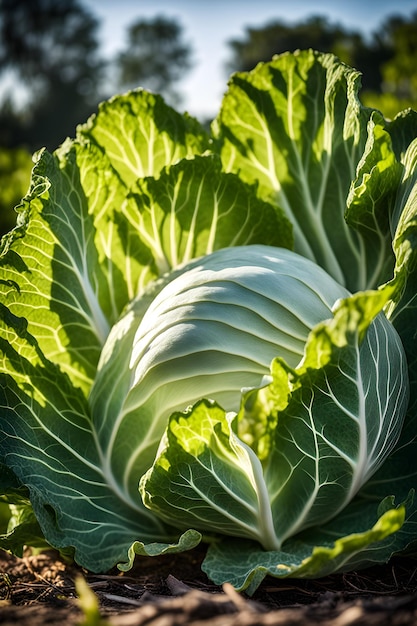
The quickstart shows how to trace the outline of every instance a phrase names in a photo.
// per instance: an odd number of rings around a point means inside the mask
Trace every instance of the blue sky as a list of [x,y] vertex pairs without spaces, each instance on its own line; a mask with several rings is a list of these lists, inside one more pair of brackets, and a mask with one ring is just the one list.
[[305,0],[196,0],[81,0],[101,21],[100,36],[105,54],[112,55],[123,47],[127,26],[136,19],[153,17],[159,14],[177,18],[183,26],[186,40],[193,46],[195,66],[181,85],[185,106],[191,114],[201,117],[209,117],[216,113],[228,80],[224,66],[229,55],[228,40],[242,37],[247,26],[261,26],[272,19],[281,19],[290,23],[304,19],[310,15],[323,15],[333,22],[339,22],[345,27],[358,29],[365,33],[376,30],[385,18],[394,14],[409,16],[417,9],[417,0],[335,0],[310,2]]

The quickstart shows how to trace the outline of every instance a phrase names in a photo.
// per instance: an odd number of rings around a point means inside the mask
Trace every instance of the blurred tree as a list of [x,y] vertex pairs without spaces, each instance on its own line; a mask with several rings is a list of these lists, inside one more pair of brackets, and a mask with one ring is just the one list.
[[292,24],[288,24],[281,20],[272,21],[259,28],[248,27],[244,38],[232,40],[228,43],[232,49],[232,57],[228,64],[230,70],[249,71],[260,61],[266,61],[274,55],[287,51],[293,51],[299,48],[311,48],[325,52],[331,52],[337,43],[349,53],[349,48],[361,41],[360,35],[356,34],[349,36],[353,43],[347,41],[348,35],[344,29],[337,25],[331,25],[325,17],[319,16],[313,16],[303,21]]
[[364,78],[367,89],[377,89],[383,80],[379,69],[381,62],[390,58],[383,45],[369,46],[359,32],[348,30],[340,25],[331,23],[324,16],[313,16],[291,25],[279,20],[273,21],[260,28],[247,28],[244,38],[228,41],[232,50],[231,57],[227,65],[227,71],[247,71],[251,69],[260,61],[266,61],[271,59],[273,55],[298,49],[312,48],[324,52],[331,52],[337,55],[344,62],[354,67],[363,68]]
[[382,74],[383,80],[382,91],[396,95],[398,98],[402,98],[417,101],[417,11],[408,20],[398,16],[392,16],[385,21],[380,32],[376,35],[390,51],[390,58],[382,65]]
[[119,85],[123,88],[134,88],[140,86],[161,94],[173,105],[179,104],[181,97],[174,85],[182,79],[187,71],[192,67],[192,51],[190,45],[183,40],[183,33],[181,25],[175,20],[160,15],[153,19],[147,20],[140,19],[131,25],[128,30],[128,40],[125,51],[120,54],[116,61]]
[[[361,95],[362,102],[368,106],[379,109],[388,118],[393,118],[398,112],[407,108],[417,109],[417,11],[407,19],[395,15],[388,18],[373,36],[373,49],[383,49],[385,53],[384,58],[380,58],[379,71],[381,75],[380,85],[375,89],[367,89],[367,84]],[[359,63],[359,69],[366,71]]]
[[331,24],[325,17],[315,16],[291,25],[279,20],[271,22],[260,28],[247,28],[244,37],[229,41],[231,56],[227,66],[227,71],[249,71],[260,61],[270,60],[274,54],[310,47],[323,52],[331,52],[337,55],[341,60],[362,72],[362,99],[365,104],[379,109],[388,117],[392,117],[399,111],[410,106],[417,107],[417,12],[410,19],[394,16],[387,19],[379,30],[366,39],[359,32],[347,30],[339,25]]
[[69,134],[73,134],[76,125],[90,114],[97,103],[104,64],[98,55],[97,20],[75,0],[0,0],[0,74],[12,73],[28,93],[24,103],[19,107],[14,93],[10,94],[0,110],[0,144],[7,146],[26,144],[31,151],[45,145],[52,150]]

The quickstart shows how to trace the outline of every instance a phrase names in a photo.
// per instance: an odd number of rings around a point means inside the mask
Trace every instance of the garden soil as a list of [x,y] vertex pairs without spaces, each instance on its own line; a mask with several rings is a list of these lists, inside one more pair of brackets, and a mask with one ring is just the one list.
[[[335,575],[312,581],[266,578],[252,597],[237,593],[229,584],[219,588],[212,584],[200,570],[205,548],[199,547],[187,553],[152,558],[138,557],[134,569],[126,573],[115,570],[104,575],[92,574],[72,564],[64,563],[54,551],[36,555],[26,555],[20,559],[0,551],[0,626],[82,626],[246,626],[354,626],[390,626],[417,625],[417,559],[396,559],[388,564],[357,572]],[[89,618],[85,604],[76,596],[81,576],[94,592],[92,613]]]

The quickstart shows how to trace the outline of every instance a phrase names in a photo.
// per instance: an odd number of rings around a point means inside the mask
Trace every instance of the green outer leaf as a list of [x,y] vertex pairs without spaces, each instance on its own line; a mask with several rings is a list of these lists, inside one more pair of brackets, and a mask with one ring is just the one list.
[[292,227],[282,211],[256,197],[255,190],[241,181],[236,175],[222,173],[220,158],[212,154],[182,160],[174,166],[162,170],[158,179],[150,177],[138,181],[132,192],[131,200],[136,204],[136,231],[152,251],[159,274],[166,272],[217,249],[259,243],[289,248],[293,246]]
[[118,95],[99,105],[98,113],[90,118],[86,124],[78,127],[78,136],[97,145],[107,156],[123,182],[128,187],[132,186],[138,178],[149,176],[158,176],[163,167],[175,163],[183,158],[202,153],[210,147],[207,135],[197,120],[187,115],[182,115],[166,105],[161,96],[138,89],[123,95]]
[[235,540],[229,540],[210,544],[202,569],[216,585],[228,581],[240,591],[245,590],[250,596],[254,593],[267,574],[279,578],[317,578],[340,570],[347,571],[387,561],[397,549],[396,538],[404,522],[405,512],[404,505],[384,511],[382,515],[377,514],[375,504],[363,506],[352,505],[330,523],[324,525],[314,533],[310,531],[292,539],[285,543],[281,551],[262,551],[254,543]]
[[133,543],[129,549],[128,556],[128,562],[118,564],[118,569],[122,571],[129,571],[133,565],[134,561],[136,555],[143,556],[158,556],[160,555],[176,553],[189,550],[198,545],[201,541],[202,537],[200,533],[192,529],[189,529],[180,536],[177,542],[169,543],[153,543],[145,544],[142,542],[137,541]]
[[404,155],[412,140],[417,137],[417,111],[410,109],[406,109],[398,114],[393,121],[392,121],[387,125],[387,129],[391,136],[394,150],[398,161],[403,162]]
[[[360,84],[360,74],[331,55],[308,50],[282,54],[269,63],[259,64],[252,72],[236,74],[232,77],[218,117],[213,128],[224,169],[238,173],[247,182],[258,181],[260,196],[283,207],[294,227],[295,250],[319,264],[351,291],[377,287],[380,270],[386,273],[387,231],[381,231],[381,223],[371,225],[373,231],[357,232],[347,227],[344,218],[347,198],[358,167],[361,183],[365,174],[361,160],[368,137],[367,127],[372,111],[361,106],[357,96]],[[381,141],[379,137],[372,148],[379,155]],[[371,172],[371,184],[377,179],[376,172]],[[395,176],[387,187],[395,184]],[[372,166],[373,157],[367,159]]]
[[38,155],[29,192],[21,203],[18,227],[3,239],[1,247],[0,298],[14,315],[27,319],[29,331],[36,337],[45,356],[60,365],[75,383],[88,391],[94,376],[101,349],[111,327],[127,303],[145,288],[146,284],[159,276],[152,251],[136,230],[137,205],[126,202],[130,186],[136,182],[138,175],[158,174],[161,169],[183,157],[205,150],[208,140],[196,121],[177,113],[165,105],[160,97],[141,91],[115,98],[101,106],[98,113],[78,130],[79,140],[65,142],[53,156],[44,151]]
[[[413,335],[410,328],[416,318],[417,277],[417,144],[417,136],[409,145],[403,157],[404,170],[401,184],[398,189],[392,224],[393,234],[393,247],[396,259],[394,284],[397,289],[387,310],[390,318],[402,336],[405,347],[409,354],[410,367],[415,371],[415,362],[417,358],[417,350],[414,342],[409,341]],[[411,378],[417,381],[417,375]]]
[[390,229],[390,222],[391,214],[402,173],[403,167],[394,154],[391,137],[386,129],[386,123],[378,112],[374,112],[368,124],[368,139],[365,146],[363,155],[357,167],[356,178],[352,182],[347,201],[346,222],[361,234],[362,242],[365,247],[368,266],[364,263],[358,268],[363,274],[359,280],[359,284],[379,285],[391,278],[395,261],[392,249],[392,239]]
[[[136,507],[127,505],[114,493],[103,471],[89,417],[89,408],[84,396],[57,367],[45,358],[33,337],[17,325],[13,327],[8,318],[8,334],[11,342],[1,339],[0,410],[0,423],[2,434],[0,441],[0,461],[13,472],[18,482],[27,487],[31,503],[42,532],[49,544],[58,548],[73,546],[76,560],[79,564],[94,571],[105,571],[119,561],[126,560],[130,546],[138,537],[143,542],[165,541],[176,538],[178,533],[167,528],[145,509],[137,493]],[[20,530],[17,526],[13,537],[5,537],[2,546],[8,548],[25,533],[26,524]]]
[[171,416],[164,441],[154,465],[141,479],[140,488],[143,501],[151,510],[180,528],[195,527],[199,529],[255,539],[267,548],[276,547],[276,543],[268,496],[262,474],[262,467],[254,452],[236,437],[222,407],[203,400],[195,405],[188,413],[175,413]]
[[[410,141],[410,125],[417,136],[417,112],[410,112],[395,119],[390,129],[404,168],[403,176],[398,191],[393,214],[393,247],[396,258],[395,277],[392,283],[396,289],[387,309],[387,314],[402,339],[407,359],[410,384],[410,402],[405,424],[401,437],[393,453],[380,470],[373,478],[363,491],[364,497],[374,498],[383,493],[394,493],[400,497],[404,497],[410,487],[417,485],[417,346],[416,337],[417,315],[417,137]],[[417,531],[414,530],[414,550],[417,551]]]
[[[395,445],[401,432],[408,399],[407,377],[405,361],[399,339],[392,335],[387,322],[377,317],[360,346],[354,336],[350,338],[347,346],[340,349],[333,345],[329,363],[317,370],[307,368],[305,373],[294,377],[294,390],[285,409],[278,412],[278,423],[265,470],[265,474],[277,536],[282,541],[303,529],[319,524],[333,517],[348,504],[360,488],[381,465]],[[320,352],[320,334],[312,334],[309,347]]]
[[[389,494],[395,494],[396,500],[406,500],[409,490],[417,485],[417,465],[416,461],[417,455],[417,414],[412,405],[408,411],[403,429],[399,440],[393,451],[381,467],[362,488],[359,493],[360,497],[369,501],[377,501]],[[410,518],[404,526],[404,537],[407,533],[408,539],[399,549],[404,549],[409,543],[409,548],[417,552],[417,498],[415,498],[413,508],[410,507]]]
[[[361,490],[360,494],[364,499],[372,501],[383,497],[388,493],[394,493],[398,499],[405,499],[410,488],[417,485],[417,345],[415,338],[417,319],[417,124],[417,112],[409,110],[400,114],[387,127],[391,136],[396,156],[403,168],[402,179],[398,186],[390,223],[393,240],[393,248],[396,260],[394,278],[389,286],[392,291],[390,299],[385,308],[388,316],[401,338],[407,358],[410,387],[410,402],[401,436],[393,452],[374,476]],[[408,545],[407,549],[417,551],[417,521],[416,504],[414,504],[414,513],[404,526],[404,541],[401,549]]]
[[94,377],[99,355],[110,328],[129,298],[137,294],[140,285],[155,276],[155,270],[148,271],[153,257],[140,241],[129,222],[129,214],[122,206],[126,192],[111,167],[94,147],[68,143],[54,157],[43,151],[34,170],[33,189],[24,201],[27,207],[25,234],[4,246],[0,269],[0,294],[2,306],[7,306],[11,315],[19,317],[37,339],[45,356],[61,366],[76,384],[88,391]]

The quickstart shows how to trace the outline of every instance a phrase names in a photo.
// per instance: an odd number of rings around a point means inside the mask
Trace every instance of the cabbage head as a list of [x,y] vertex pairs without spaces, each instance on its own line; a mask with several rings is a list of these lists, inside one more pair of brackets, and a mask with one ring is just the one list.
[[17,226],[0,241],[0,497],[11,518],[0,539],[0,547],[21,555],[25,546],[54,546],[92,572],[130,568],[136,555],[157,555],[191,549],[203,540],[208,546],[203,568],[216,585],[227,581],[251,594],[267,574],[279,577],[316,577],[387,561],[394,554],[411,554],[417,551],[417,505],[414,494],[417,477],[417,253],[417,112],[405,111],[391,122],[359,101],[360,74],[331,55],[308,50],[279,56],[248,73],[234,75],[209,135],[198,122],[169,108],[160,97],[139,89],[111,99],[52,154],[43,149],[35,155],[30,189],[17,208]]

